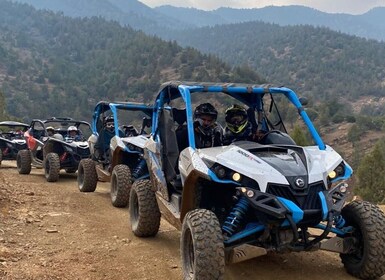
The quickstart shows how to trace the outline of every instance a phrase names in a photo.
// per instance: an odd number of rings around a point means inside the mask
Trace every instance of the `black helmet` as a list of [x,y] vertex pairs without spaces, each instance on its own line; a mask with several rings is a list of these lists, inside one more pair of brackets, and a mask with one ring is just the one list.
[[239,105],[235,104],[234,105],[227,109],[225,113],[225,119],[228,129],[232,132],[237,134],[241,132],[247,127],[248,121],[248,117],[246,109]]
[[214,117],[214,120],[218,119],[217,118],[218,113],[217,111],[212,104],[208,103],[203,103],[199,105],[198,105],[195,110],[194,113],[194,119],[199,118],[201,114],[202,115],[210,115]]
[[112,130],[113,132],[115,128],[114,125],[114,120],[113,116],[108,116],[104,118],[104,127],[108,130],[112,132]]

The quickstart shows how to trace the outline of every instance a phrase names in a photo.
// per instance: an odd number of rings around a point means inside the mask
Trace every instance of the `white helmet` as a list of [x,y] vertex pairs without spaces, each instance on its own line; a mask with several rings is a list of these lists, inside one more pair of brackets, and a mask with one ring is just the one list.
[[77,127],[73,126],[69,126],[67,130],[68,134],[70,131],[78,131]]

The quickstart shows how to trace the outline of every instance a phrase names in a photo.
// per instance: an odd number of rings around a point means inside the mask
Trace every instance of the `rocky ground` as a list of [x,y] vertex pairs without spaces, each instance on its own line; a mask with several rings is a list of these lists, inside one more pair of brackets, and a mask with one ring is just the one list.
[[[128,218],[128,209],[118,209],[111,205],[109,195],[109,183],[99,183],[95,193],[80,193],[77,188],[76,175],[62,173],[59,181],[55,183],[47,183],[41,169],[32,169],[31,175],[19,175],[13,162],[4,161],[0,167],[0,279],[121,279],[181,279],[181,267],[179,253],[179,232],[166,222],[162,221],[160,232],[155,238],[139,239],[131,233]],[[307,253],[273,254],[226,267],[226,279],[313,279],[355,279],[346,273],[337,254],[318,251]]]

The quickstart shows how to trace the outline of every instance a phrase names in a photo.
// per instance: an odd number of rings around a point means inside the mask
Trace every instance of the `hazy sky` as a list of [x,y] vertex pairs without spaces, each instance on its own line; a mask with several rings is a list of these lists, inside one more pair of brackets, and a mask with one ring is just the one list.
[[318,10],[330,13],[338,13],[361,14],[366,12],[374,7],[385,6],[385,0],[138,0],[141,2],[151,7],[163,5],[171,5],[179,7],[192,7],[204,10],[212,10],[221,7],[246,8],[260,8],[266,6],[300,5],[314,8]]

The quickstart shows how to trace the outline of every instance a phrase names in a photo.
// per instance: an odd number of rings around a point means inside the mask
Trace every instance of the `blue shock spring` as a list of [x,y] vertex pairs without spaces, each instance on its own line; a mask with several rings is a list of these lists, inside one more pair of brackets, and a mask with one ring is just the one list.
[[231,237],[237,230],[243,219],[249,207],[249,205],[248,201],[245,197],[241,197],[236,204],[225,221],[222,227],[222,231],[228,236],[226,237]]
[[337,228],[342,229],[345,224],[345,219],[341,216],[343,215],[338,215],[340,216],[335,216],[334,219],[334,223],[336,227]]
[[133,169],[132,177],[136,179],[142,176],[146,168],[146,162],[144,158],[140,158],[138,163],[134,170]]

